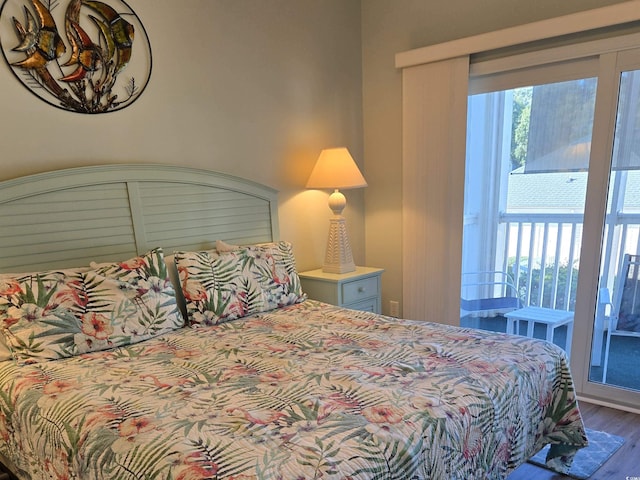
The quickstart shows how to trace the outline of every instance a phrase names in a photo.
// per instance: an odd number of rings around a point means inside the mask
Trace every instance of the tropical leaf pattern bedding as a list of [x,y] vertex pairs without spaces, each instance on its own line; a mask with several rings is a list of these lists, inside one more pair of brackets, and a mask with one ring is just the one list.
[[123,262],[97,265],[93,268],[79,268],[11,275],[0,275],[0,334],[18,362],[27,363],[57,359],[138,342],[183,326],[184,322],[179,313],[174,290],[167,273],[162,249],[158,248]]
[[558,347],[543,341],[422,322],[400,320],[364,312],[351,311],[309,300],[284,308],[212,326],[180,329],[136,344],[59,360],[21,366],[12,361],[0,362],[0,458],[9,459],[22,479],[162,479],[166,480],[229,479],[501,479],[548,443],[553,443],[549,461],[566,464],[586,440],[565,355]]
[[229,244],[226,251],[175,252],[175,260],[186,305],[186,310],[190,325],[212,325],[304,301],[305,297],[297,271],[291,243],[284,241],[232,248]]

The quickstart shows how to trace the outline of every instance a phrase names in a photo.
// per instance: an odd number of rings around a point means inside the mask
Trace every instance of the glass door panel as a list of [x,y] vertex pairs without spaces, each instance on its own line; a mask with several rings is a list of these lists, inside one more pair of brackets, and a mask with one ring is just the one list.
[[638,267],[640,248],[639,238],[640,230],[640,70],[621,72],[615,130],[603,240],[598,301],[594,323],[589,381],[640,392],[640,370],[636,367],[640,361],[640,278]]
[[[592,129],[593,125],[597,78],[588,78],[519,88],[469,96],[462,267],[461,325],[498,331],[507,331],[507,312],[531,306],[541,307],[550,311],[573,312],[575,305]],[[568,330],[566,325],[553,330],[553,341],[565,349]],[[547,329],[543,322],[533,328],[533,337],[546,338]],[[520,332],[527,332],[526,325],[516,322]]]

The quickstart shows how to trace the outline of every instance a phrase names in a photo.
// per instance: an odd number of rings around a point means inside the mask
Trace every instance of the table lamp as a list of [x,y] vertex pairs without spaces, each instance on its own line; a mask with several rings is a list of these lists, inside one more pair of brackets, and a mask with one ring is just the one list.
[[330,273],[346,273],[356,270],[346,228],[346,220],[341,214],[346,205],[346,198],[338,189],[344,189],[366,187],[367,183],[346,147],[325,149],[322,151],[308,180],[305,188],[320,189],[335,189],[329,197],[329,206],[333,213],[331,217],[323,271]]

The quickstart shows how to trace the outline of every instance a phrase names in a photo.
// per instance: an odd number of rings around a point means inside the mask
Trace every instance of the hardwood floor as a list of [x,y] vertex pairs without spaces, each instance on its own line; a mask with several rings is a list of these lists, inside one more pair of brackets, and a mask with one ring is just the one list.
[[[640,415],[600,406],[580,401],[580,407],[584,423],[588,428],[605,431],[625,438],[625,442],[622,446],[589,480],[640,480]],[[527,463],[518,468],[509,476],[507,480],[571,480],[571,477],[561,475]]]

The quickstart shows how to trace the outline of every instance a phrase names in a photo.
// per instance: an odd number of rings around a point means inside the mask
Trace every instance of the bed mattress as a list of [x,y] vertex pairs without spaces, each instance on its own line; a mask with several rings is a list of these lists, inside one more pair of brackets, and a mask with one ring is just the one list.
[[433,479],[502,479],[548,443],[553,443],[547,460],[557,468],[568,465],[576,451],[587,444],[565,353],[552,344],[540,340],[387,317],[309,301],[213,326],[181,329],[132,345],[24,366],[10,360],[0,363],[0,458],[7,458],[21,479],[177,479],[373,479],[380,478]]

